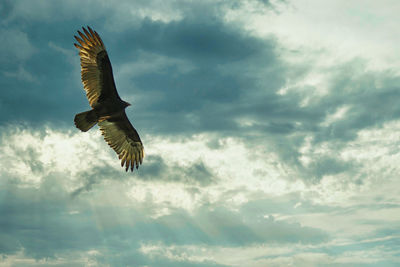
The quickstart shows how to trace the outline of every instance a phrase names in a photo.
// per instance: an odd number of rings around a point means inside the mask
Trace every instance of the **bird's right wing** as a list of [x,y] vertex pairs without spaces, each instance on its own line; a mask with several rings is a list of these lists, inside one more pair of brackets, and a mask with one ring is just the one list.
[[89,103],[92,108],[97,103],[109,97],[120,99],[115,86],[111,64],[104,45],[100,37],[97,32],[88,27],[88,30],[82,28],[85,34],[78,31],[81,38],[74,36],[79,43],[79,45],[74,43],[75,47],[79,49],[79,52],[81,64],[81,78]]
[[121,164],[122,168],[125,164],[126,171],[130,168],[132,172],[135,165],[137,169],[140,163],[141,165],[144,157],[144,150],[143,145],[137,132],[128,119],[124,111],[123,111],[120,116],[113,116],[113,117],[99,122],[98,124],[106,142],[110,145],[119,156],[119,159],[121,159]]

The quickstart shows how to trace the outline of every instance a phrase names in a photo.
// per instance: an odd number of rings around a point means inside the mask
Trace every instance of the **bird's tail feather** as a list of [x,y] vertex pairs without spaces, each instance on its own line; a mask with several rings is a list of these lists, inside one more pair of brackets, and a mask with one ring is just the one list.
[[91,128],[98,122],[98,119],[96,113],[92,110],[85,112],[79,113],[75,115],[74,122],[77,128],[84,132],[88,131]]

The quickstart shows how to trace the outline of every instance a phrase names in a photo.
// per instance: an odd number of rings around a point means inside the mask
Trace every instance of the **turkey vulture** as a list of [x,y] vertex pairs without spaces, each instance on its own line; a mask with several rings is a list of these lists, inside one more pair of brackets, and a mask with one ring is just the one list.
[[91,128],[97,123],[98,124],[106,142],[111,146],[118,155],[121,160],[121,166],[126,166],[126,171],[130,168],[132,172],[136,164],[136,170],[142,162],[144,155],[144,149],[139,135],[126,116],[125,109],[129,104],[121,99],[116,89],[113,76],[111,64],[104,45],[99,35],[88,26],[86,29],[82,27],[84,34],[78,31],[81,38],[74,36],[79,44],[74,43],[75,47],[79,49],[79,53],[81,66],[81,78],[90,105],[93,109],[75,115],[74,122],[77,128],[84,132],[88,131]]

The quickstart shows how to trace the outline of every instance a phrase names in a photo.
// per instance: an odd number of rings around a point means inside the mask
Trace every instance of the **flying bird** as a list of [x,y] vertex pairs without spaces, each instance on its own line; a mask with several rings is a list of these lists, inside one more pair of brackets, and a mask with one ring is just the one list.
[[114,151],[118,154],[122,166],[128,171],[129,167],[133,172],[134,166],[137,169],[142,162],[144,157],[144,148],[140,138],[137,132],[128,119],[124,109],[131,105],[122,100],[118,94],[114,81],[112,68],[105,46],[98,33],[94,31],[88,25],[87,29],[82,27],[83,32],[77,31],[80,37],[74,36],[79,44],[74,43],[74,46],[79,49],[80,62],[81,66],[81,79],[90,105],[92,109],[75,115],[74,122],[77,128],[84,132],[88,131],[96,124],[98,124],[105,140]]

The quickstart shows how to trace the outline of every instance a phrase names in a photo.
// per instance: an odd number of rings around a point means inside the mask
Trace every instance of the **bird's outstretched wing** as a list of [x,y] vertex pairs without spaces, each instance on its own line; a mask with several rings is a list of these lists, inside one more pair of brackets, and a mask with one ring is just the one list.
[[123,111],[120,116],[110,118],[106,120],[99,122],[98,124],[106,142],[110,145],[119,156],[121,160],[121,165],[123,168],[124,164],[127,172],[130,166],[131,172],[136,164],[136,169],[141,164],[144,156],[144,151],[142,143],[139,136],[137,132],[128,119],[124,111]]
[[94,31],[89,26],[87,30],[82,27],[84,34],[79,31],[78,32],[81,38],[74,36],[79,43],[74,46],[79,49],[79,53],[81,64],[81,78],[90,106],[93,108],[95,104],[110,97],[120,99],[115,86],[112,70],[112,67],[104,45],[100,37],[96,31]]

